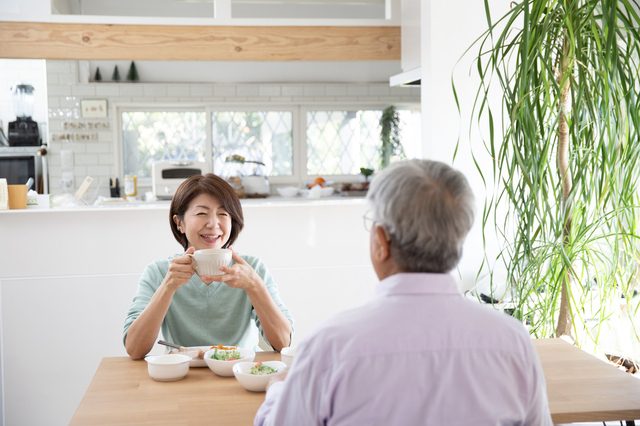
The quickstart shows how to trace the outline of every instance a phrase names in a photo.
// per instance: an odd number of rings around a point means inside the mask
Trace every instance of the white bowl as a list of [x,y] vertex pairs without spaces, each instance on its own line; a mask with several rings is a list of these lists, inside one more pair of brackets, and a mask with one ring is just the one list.
[[154,380],[161,381],[174,381],[183,379],[188,374],[189,368],[189,362],[192,358],[185,355],[177,354],[163,354],[165,355],[149,356],[144,359],[148,364],[148,370],[149,374]]
[[286,347],[281,349],[281,361],[285,363],[287,367],[291,367],[293,363],[296,350],[296,348],[294,347]]
[[321,189],[321,196],[323,197],[327,197],[332,195],[334,191],[334,187],[328,186]]
[[[242,386],[246,389],[253,392],[262,392],[266,390],[266,387],[272,376],[277,373],[266,375],[254,375],[249,373],[250,369],[258,363],[255,362],[241,362],[233,365],[233,373]],[[269,366],[277,370],[278,373],[287,370],[287,367],[285,363],[278,361],[266,361],[261,364]]]
[[[204,359],[201,359],[196,356],[193,356],[189,364],[191,368],[192,367],[208,367]],[[211,346],[195,346],[191,347],[187,347],[184,349],[190,350],[194,350],[194,354],[198,350],[203,350],[201,351],[206,352],[211,349]],[[179,354],[179,349],[173,349],[166,352],[169,354]]]
[[285,187],[281,188],[277,188],[278,193],[283,197],[294,197],[298,195],[299,189],[294,187]]
[[[211,357],[215,352],[215,348],[205,352],[204,359],[208,367],[216,374],[220,376],[229,377],[234,375],[232,369],[235,364],[242,362],[249,362],[254,360],[255,356],[255,352],[252,350],[240,348],[234,349],[239,352],[240,352],[241,358],[236,360],[229,361],[225,361],[213,359]],[[221,349],[217,349],[218,353],[225,352],[230,352]]]

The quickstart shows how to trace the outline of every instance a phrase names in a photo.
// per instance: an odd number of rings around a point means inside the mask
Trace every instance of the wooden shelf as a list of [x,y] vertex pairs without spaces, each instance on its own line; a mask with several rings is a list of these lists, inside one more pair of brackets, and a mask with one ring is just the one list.
[[382,61],[401,60],[401,27],[391,27],[269,26],[179,26],[80,24],[28,22],[0,22],[0,57],[27,59],[128,60],[241,61]]

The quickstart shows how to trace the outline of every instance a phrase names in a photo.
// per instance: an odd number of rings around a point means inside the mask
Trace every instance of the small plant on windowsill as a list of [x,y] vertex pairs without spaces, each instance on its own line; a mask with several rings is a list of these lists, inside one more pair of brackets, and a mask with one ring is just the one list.
[[265,166],[266,165],[262,162],[250,160],[247,160],[243,157],[239,155],[233,155],[229,157],[226,157],[225,162],[238,163],[244,164],[245,163],[253,163]]
[[364,182],[369,182],[369,177],[373,175],[374,171],[373,169],[367,168],[360,168],[360,173],[364,178]]

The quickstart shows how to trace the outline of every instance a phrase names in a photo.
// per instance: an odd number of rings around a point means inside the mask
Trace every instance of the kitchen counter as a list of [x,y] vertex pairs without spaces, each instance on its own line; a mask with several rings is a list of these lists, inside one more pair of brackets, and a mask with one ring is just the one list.
[[[111,202],[99,205],[55,207],[51,208],[32,208],[12,210],[0,210],[0,214],[40,213],[74,211],[72,212],[87,211],[116,210],[132,210],[136,209],[165,210],[169,208],[171,200],[160,200],[149,202],[135,200],[130,202]],[[367,202],[365,197],[345,197],[338,195],[327,197],[318,198],[298,197],[283,197],[275,195],[264,198],[244,198],[240,200],[243,208],[252,206],[273,207],[277,206],[314,205],[360,205]]]
[[[103,357],[126,355],[122,343],[122,328],[129,305],[135,294],[141,273],[150,262],[184,251],[171,234],[168,201],[153,203],[128,203],[123,206],[12,210],[0,213],[0,328],[3,371],[5,425],[68,425]],[[278,285],[281,298],[295,317],[294,345],[302,339],[317,323],[338,312],[361,305],[372,297],[377,279],[370,262],[369,234],[364,228],[362,218],[368,207],[365,199],[337,196],[318,199],[272,197],[242,200],[245,226],[233,247],[240,253],[260,257]],[[47,363],[42,363],[42,350],[24,351],[35,344],[39,348],[56,348],[65,341],[65,350],[47,351]]]

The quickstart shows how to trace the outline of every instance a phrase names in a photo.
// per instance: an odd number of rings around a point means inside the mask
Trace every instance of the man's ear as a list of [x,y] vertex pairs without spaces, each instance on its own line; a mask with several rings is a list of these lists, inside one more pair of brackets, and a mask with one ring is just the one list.
[[384,227],[380,225],[376,225],[374,230],[374,234],[375,244],[374,254],[379,262],[387,261],[390,257],[390,239],[387,231]]

